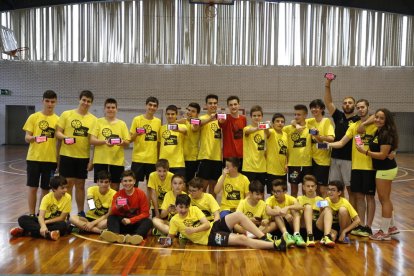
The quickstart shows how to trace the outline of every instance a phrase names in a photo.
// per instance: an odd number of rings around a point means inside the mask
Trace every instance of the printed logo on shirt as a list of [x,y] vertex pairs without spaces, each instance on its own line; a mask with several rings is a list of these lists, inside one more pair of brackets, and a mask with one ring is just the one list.
[[296,148],[302,147],[306,147],[306,138],[301,138],[299,133],[295,132],[291,134],[291,140],[294,142],[293,147]]
[[256,134],[254,137],[254,140],[257,145],[257,150],[262,151],[265,149],[265,142],[263,138],[262,140],[262,136],[260,134]]
[[373,140],[374,136],[372,135],[366,134],[361,137],[361,138],[364,144],[365,145],[369,145],[370,141]]
[[49,215],[48,219],[52,219],[53,218],[58,217],[60,216],[62,212],[58,210],[58,206],[55,204],[51,204],[53,205],[48,206],[47,211],[50,212],[50,217]]
[[254,214],[249,211],[244,214],[249,218],[255,217],[254,216]]
[[285,145],[283,140],[282,139],[278,139],[278,144],[280,148],[279,153],[279,154],[283,155],[287,155],[287,146]]
[[156,142],[158,138],[157,137],[157,132],[152,130],[152,129],[151,125],[147,124],[142,127],[145,129],[145,141],[152,141]]
[[164,138],[164,146],[174,145],[178,145],[178,139],[176,135],[172,135],[170,130],[167,130],[162,133],[162,137]]
[[47,136],[49,138],[54,138],[55,133],[55,129],[49,127],[49,123],[47,121],[43,120],[41,121],[40,121],[38,125],[41,130],[42,130],[41,135],[42,136]]
[[233,190],[233,186],[230,184],[226,184],[225,187],[225,191],[227,192],[226,199],[229,200],[239,200],[241,199],[240,192],[241,191]]
[[115,134],[113,134],[111,129],[107,128],[103,128],[101,132],[102,133],[102,137],[103,135],[106,139],[115,138],[120,138],[119,135]]
[[99,198],[95,200],[95,204],[96,208],[94,211],[94,213],[95,215],[100,217],[104,215],[108,212],[109,208],[107,208],[103,207],[101,200]]
[[166,192],[163,188],[164,187],[159,186],[158,189],[158,199],[162,201],[164,200]]
[[243,129],[236,129],[238,130],[233,130],[233,137],[235,140],[242,139],[243,137]]
[[206,210],[201,210],[206,217],[210,217],[212,215],[210,211]]
[[198,221],[199,223],[199,220],[195,221],[190,219],[185,219],[184,221],[183,219],[183,224],[187,227],[193,227],[193,225],[197,223]]
[[215,123],[211,123],[211,127],[210,125],[211,128],[214,132],[214,138],[216,139],[220,139],[222,138],[221,134],[221,130],[217,124]]
[[73,135],[73,136],[84,137],[88,137],[88,132],[89,128],[85,127],[82,126],[82,122],[79,120],[74,120],[71,122],[71,126],[74,128]]

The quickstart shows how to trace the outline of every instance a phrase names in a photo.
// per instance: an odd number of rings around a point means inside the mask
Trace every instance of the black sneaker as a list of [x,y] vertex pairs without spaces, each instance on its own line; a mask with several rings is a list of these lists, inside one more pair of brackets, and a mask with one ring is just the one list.
[[278,240],[276,238],[274,241],[274,249],[277,251],[281,251],[286,252],[287,250],[287,245],[285,239],[283,239],[283,236],[282,238]]

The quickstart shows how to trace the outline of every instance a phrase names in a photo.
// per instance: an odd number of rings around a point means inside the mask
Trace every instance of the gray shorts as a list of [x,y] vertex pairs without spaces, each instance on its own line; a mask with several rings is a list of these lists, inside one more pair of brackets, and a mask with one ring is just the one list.
[[349,160],[345,160],[332,158],[331,161],[330,169],[329,174],[329,181],[331,181],[338,180],[343,182],[345,186],[350,186],[351,184],[351,178],[352,162]]

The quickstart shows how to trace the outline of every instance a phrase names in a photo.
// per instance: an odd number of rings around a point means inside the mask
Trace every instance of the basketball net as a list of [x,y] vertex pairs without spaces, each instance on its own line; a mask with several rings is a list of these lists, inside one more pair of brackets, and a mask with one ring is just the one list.
[[27,47],[20,47],[16,49],[11,51],[6,52],[4,53],[14,58],[21,58],[23,52],[27,51],[30,49]]

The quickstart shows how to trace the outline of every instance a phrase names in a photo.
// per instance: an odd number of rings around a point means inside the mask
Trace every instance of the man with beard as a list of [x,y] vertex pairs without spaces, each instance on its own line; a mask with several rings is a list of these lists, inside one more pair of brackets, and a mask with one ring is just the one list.
[[[331,92],[331,87],[330,87],[332,80],[325,78],[325,91],[324,100],[328,111],[333,118],[335,125],[335,141],[341,140],[344,136],[349,126],[353,123],[361,119],[354,113],[355,107],[355,98],[348,96],[343,99],[342,108],[343,111],[339,111],[333,103]],[[355,207],[355,198],[352,194],[350,187],[351,173],[351,163],[352,143],[346,143],[343,148],[336,149],[332,149],[331,158],[331,162],[329,174],[329,181],[340,180],[346,187],[349,197],[350,204]]]

